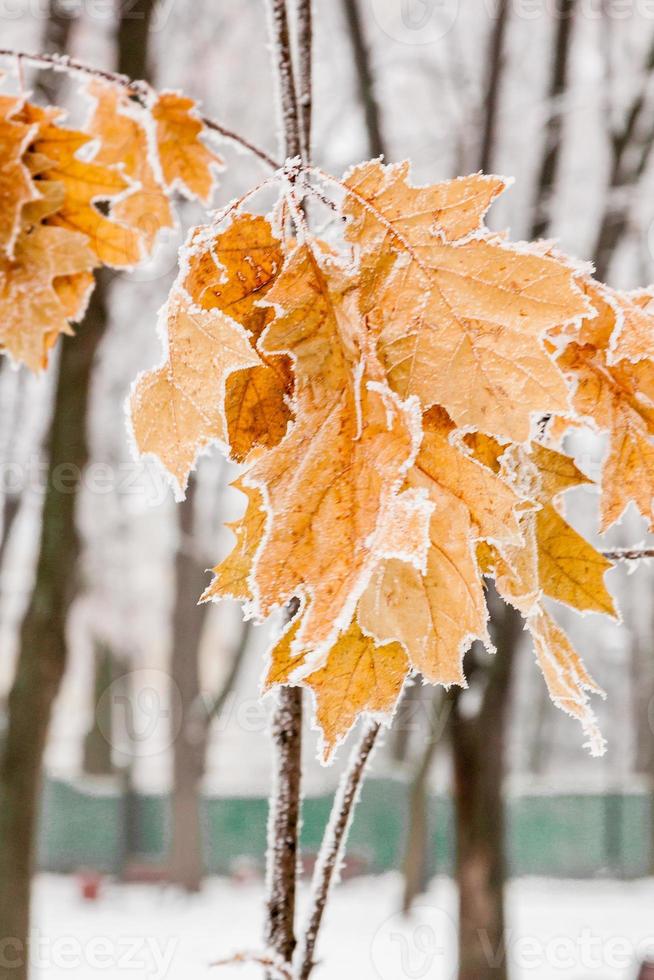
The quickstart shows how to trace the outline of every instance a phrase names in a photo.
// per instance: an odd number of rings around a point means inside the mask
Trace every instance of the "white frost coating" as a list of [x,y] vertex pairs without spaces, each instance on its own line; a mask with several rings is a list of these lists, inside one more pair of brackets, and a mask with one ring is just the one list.
[[431,545],[429,533],[431,516],[436,506],[434,501],[430,499],[426,488],[404,490],[389,500],[380,517],[380,526],[366,542],[366,546],[381,560],[397,559],[411,564],[424,575],[426,571],[428,553]]
[[[187,98],[181,90],[165,89],[157,94],[152,92],[148,100],[150,111],[144,113],[144,120],[143,125],[146,132],[148,144],[148,160],[158,182],[170,192],[179,191],[187,200],[199,200],[207,207],[211,201],[218,186],[218,179],[217,175],[225,170],[225,163],[218,160],[211,160],[207,165],[211,180],[209,191],[205,198],[201,198],[189,189],[182,177],[178,176],[169,184],[164,180],[158,149],[157,130],[156,122],[151,111],[155,103],[155,99],[170,95],[182,98]],[[197,103],[187,111],[188,116],[203,126],[198,136],[198,141],[203,146],[205,141],[199,139],[206,132],[201,114]]]

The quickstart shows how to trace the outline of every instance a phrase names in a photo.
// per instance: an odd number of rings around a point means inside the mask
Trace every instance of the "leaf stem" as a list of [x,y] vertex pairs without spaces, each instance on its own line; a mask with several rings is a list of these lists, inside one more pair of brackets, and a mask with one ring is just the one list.
[[[15,58],[19,64],[26,62],[40,67],[95,77],[122,88],[139,100],[146,108],[149,99],[154,95],[155,90],[146,81],[129,79],[126,75],[93,67],[70,57],[58,54],[36,54],[10,49],[0,48],[0,57]],[[255,156],[273,170],[280,170],[281,164],[265,151],[249,140],[210,117],[200,116],[201,120],[205,128],[240,146]]]

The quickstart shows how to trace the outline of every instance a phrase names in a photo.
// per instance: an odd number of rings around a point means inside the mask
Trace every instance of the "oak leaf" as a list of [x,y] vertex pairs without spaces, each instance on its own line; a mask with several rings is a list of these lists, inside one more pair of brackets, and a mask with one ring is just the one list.
[[23,161],[23,155],[34,133],[34,127],[11,118],[20,107],[20,100],[4,96],[0,98],[0,158],[2,162],[0,169],[0,251],[10,260],[13,256],[13,248],[21,227],[22,212],[25,205],[37,196],[29,171]]
[[[114,219],[110,204],[128,190],[129,183],[119,170],[79,157],[79,152],[94,140],[91,134],[66,128],[59,125],[64,115],[63,111],[52,107],[44,109],[26,102],[20,113],[21,121],[38,128],[30,151],[37,155],[39,179],[61,183],[65,197],[60,208],[45,219],[47,223],[85,234],[92,249],[103,264],[115,267],[131,266],[137,264],[141,257],[141,239],[139,233]],[[110,202],[109,214],[105,215],[96,205],[101,201]]]
[[[77,287],[84,281],[88,292],[90,274],[95,264],[95,259],[88,246],[88,238],[63,228],[38,225],[20,235],[15,244],[13,259],[0,257],[0,348],[16,360],[37,372],[46,366],[48,353],[61,333],[72,334],[69,319],[74,315],[72,307],[83,302]],[[75,282],[77,297],[74,304],[63,284],[66,276],[68,283]]]
[[[429,188],[415,188],[408,183],[408,166],[386,167],[376,161],[356,167],[346,178],[345,214],[350,218],[346,236],[363,252],[368,275],[364,313],[378,335],[379,351],[391,384],[401,396],[417,394],[426,409],[437,403],[445,408],[457,425],[478,429],[519,443],[528,439],[532,413],[564,412],[569,404],[565,381],[542,341],[547,330],[577,320],[591,309],[575,282],[576,270],[559,258],[522,246],[512,246],[484,235],[480,227],[485,209],[505,185],[501,180],[477,175]],[[379,261],[379,255],[396,255],[396,262]]]
[[160,93],[150,110],[156,125],[156,143],[163,179],[168,189],[180,188],[187,196],[199,198],[204,204],[209,204],[215,187],[215,172],[223,168],[223,159],[206,146],[200,137],[205,133],[205,127],[198,112],[194,101],[172,91]]
[[162,312],[163,331],[167,340],[167,358],[161,367],[140,376],[131,397],[131,418],[136,443],[140,452],[156,455],[174,479],[178,495],[182,496],[191,470],[199,453],[214,441],[226,442],[227,434],[224,413],[224,389],[226,379],[230,372],[258,364],[259,359],[242,327],[218,310],[203,310],[192,303],[180,288],[173,292]]
[[125,94],[112,85],[94,82],[89,87],[89,93],[96,103],[89,125],[90,133],[98,136],[100,143],[99,149],[94,158],[94,163],[109,167],[120,167],[134,185],[112,207],[112,217],[140,234],[146,253],[151,252],[161,230],[175,227],[175,220],[168,196],[157,180],[150,161],[147,132],[137,115],[135,107]]
[[[240,213],[234,217],[228,228],[216,234],[207,229],[199,229],[190,246],[185,288],[197,303],[204,308],[221,310],[244,326],[254,345],[274,314],[273,308],[262,304],[284,263],[281,243],[264,217]],[[257,446],[273,447],[283,438],[292,415],[289,400],[294,385],[289,359],[284,356],[272,357],[261,353],[261,362],[256,367],[232,373],[226,381],[225,408],[231,454],[236,461],[243,462]]]
[[[634,502],[651,527],[654,521],[654,449],[651,438],[654,434],[654,363],[648,358],[633,360],[629,358],[616,359],[620,352],[628,351],[632,357],[638,352],[632,346],[635,328],[625,333],[625,304],[616,293],[588,280],[586,287],[599,316],[583,323],[577,340],[567,345],[560,356],[559,363],[574,381],[573,403],[578,414],[596,426],[599,430],[608,432],[609,446],[602,470],[600,506],[600,528],[603,532],[619,520],[630,502]],[[616,349],[612,345],[619,330],[617,337]]]
[[249,579],[255,556],[264,534],[266,522],[266,513],[260,491],[238,480],[233,485],[247,496],[247,506],[243,518],[225,525],[234,533],[236,539],[232,549],[225,559],[213,569],[214,578],[201,597],[201,601],[220,598],[228,598],[243,601],[253,600]]

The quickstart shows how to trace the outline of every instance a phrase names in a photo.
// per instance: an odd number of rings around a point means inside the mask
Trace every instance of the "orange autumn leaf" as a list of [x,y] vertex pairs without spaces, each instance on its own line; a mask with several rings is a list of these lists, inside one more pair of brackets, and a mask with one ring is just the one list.
[[[547,330],[577,320],[591,308],[575,283],[575,271],[561,259],[483,236],[481,231],[470,237],[470,232],[480,225],[486,208],[504,185],[502,181],[477,175],[428,189],[409,185],[407,166],[390,167],[374,162],[361,165],[347,175],[345,212],[350,218],[346,235],[363,252],[368,271],[364,310],[378,337],[379,351],[391,384],[400,395],[417,394],[425,408],[440,403],[458,426],[467,426],[519,442],[528,439],[532,413],[565,412],[569,403],[565,381],[542,341]],[[439,207],[450,198],[466,202],[462,218]],[[379,263],[378,254],[396,256],[396,261]]]
[[175,92],[168,91],[160,93],[151,110],[156,126],[156,145],[164,182],[168,189],[180,188],[187,196],[199,198],[205,204],[209,203],[215,187],[215,172],[223,168],[223,159],[206,146],[201,138],[205,128],[194,101]]
[[375,562],[375,536],[384,531],[384,517],[390,526],[397,517],[391,507],[414,452],[417,420],[414,407],[404,405],[378,381],[378,367],[367,351],[367,335],[348,276],[327,256],[314,252],[310,244],[296,247],[266,301],[275,303],[278,314],[261,337],[259,347],[267,355],[293,350],[296,388],[295,419],[283,441],[256,461],[247,474],[247,482],[262,489],[271,520],[251,578],[262,616],[296,596],[310,599],[296,641],[305,647],[326,649],[351,618],[358,595],[363,591]]
[[135,185],[115,203],[112,209],[113,218],[139,233],[147,253],[151,252],[161,230],[176,226],[171,205],[167,195],[156,179],[149,158],[147,133],[128,97],[114,86],[95,82],[89,86],[89,92],[96,104],[89,126],[90,133],[99,137],[100,147],[94,158],[96,164],[109,167],[120,167]]
[[322,733],[324,762],[328,761],[339,742],[347,735],[361,713],[387,716],[391,714],[400,696],[410,666],[401,644],[392,643],[381,646],[363,633],[355,620],[330,649],[324,666],[308,675],[303,682],[314,693],[316,704],[316,720]]
[[588,739],[588,745],[592,755],[602,755],[606,744],[598,728],[596,719],[589,705],[589,693],[604,694],[588,673],[579,655],[564,632],[546,611],[540,609],[527,619],[527,626],[532,637],[537,660],[554,704],[579,721]]
[[203,310],[192,304],[182,291],[173,292],[161,315],[167,341],[167,358],[161,367],[140,376],[131,397],[131,417],[135,440],[139,451],[156,455],[174,479],[178,495],[183,495],[190,472],[199,453],[215,440],[225,442],[227,437],[223,406],[225,381],[230,372],[257,364],[259,359],[242,327],[218,310]]
[[77,287],[82,280],[87,290],[91,284],[89,278],[95,262],[86,237],[62,228],[39,225],[20,235],[15,244],[13,258],[0,257],[0,349],[36,372],[46,366],[49,351],[61,333],[72,334],[69,319],[74,316],[74,304],[62,285],[65,277],[76,283],[77,306],[82,300]]
[[[573,402],[577,413],[609,435],[609,446],[602,470],[600,507],[602,512],[600,528],[603,532],[619,520],[630,502],[634,503],[652,527],[654,522],[654,446],[651,439],[654,434],[654,363],[648,358],[634,361],[626,358],[615,361],[620,352],[627,350],[632,356],[636,353],[631,347],[635,329],[641,330],[642,324],[625,332],[625,309],[633,305],[631,300],[623,301],[618,294],[588,280],[587,290],[600,315],[583,323],[578,340],[569,344],[558,359],[561,366],[574,380]],[[611,347],[618,329],[616,350]]]
[[[379,565],[359,603],[358,620],[363,629],[379,642],[397,641],[402,644],[414,669],[420,671],[427,680],[445,685],[465,683],[462,667],[463,655],[473,639],[487,640],[487,613],[481,579],[476,567],[470,543],[470,514],[464,504],[432,484],[428,490],[435,507],[430,522],[430,547],[424,572],[407,563],[391,559]],[[416,482],[424,486],[427,481],[416,476]]]
[[14,245],[21,227],[22,212],[25,205],[37,196],[29,171],[23,161],[23,155],[34,134],[34,126],[12,119],[20,104],[20,100],[2,96],[0,100],[0,159],[3,163],[0,167],[0,252],[10,260],[13,256]]
[[[269,222],[263,217],[240,213],[234,217],[229,227],[218,234],[211,234],[208,229],[199,229],[191,244],[185,287],[196,302],[205,309],[220,309],[243,325],[255,343],[274,315],[272,307],[262,305],[282,266],[283,258],[281,242],[274,236]],[[283,438],[292,414],[289,403],[293,382],[289,359],[283,356],[272,357],[261,354],[261,363],[255,367],[233,373],[226,381],[225,408],[231,452],[234,459],[242,463],[254,448],[262,446],[270,448]]]
[[27,102],[20,113],[21,121],[38,128],[30,149],[39,162],[37,175],[41,180],[60,183],[65,196],[60,207],[46,218],[47,223],[85,234],[89,241],[89,245],[102,263],[114,267],[131,266],[137,264],[141,257],[140,235],[134,230],[115,220],[111,208],[106,216],[96,205],[101,201],[112,202],[126,191],[129,185],[118,169],[80,158],[79,152],[92,142],[93,135],[59,126],[64,113],[56,108],[43,109]]
[[225,559],[213,569],[214,578],[201,597],[201,602],[219,598],[228,598],[244,601],[253,600],[249,579],[256,553],[264,534],[266,522],[266,514],[261,494],[257,489],[249,487],[239,480],[232,484],[247,496],[247,508],[242,518],[226,525],[234,534],[236,539],[232,549]]

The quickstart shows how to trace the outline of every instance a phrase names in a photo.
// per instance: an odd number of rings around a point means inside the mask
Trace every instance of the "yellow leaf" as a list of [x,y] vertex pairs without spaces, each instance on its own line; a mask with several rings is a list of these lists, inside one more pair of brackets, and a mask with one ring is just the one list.
[[38,225],[27,233],[21,234],[15,243],[13,259],[0,258],[0,347],[14,359],[37,371],[46,366],[48,353],[60,333],[72,333],[69,323],[72,304],[67,296],[61,297],[57,287],[64,277],[88,276],[95,263],[84,236],[60,228]]
[[604,613],[611,616],[617,616],[613,601],[604,584],[604,574],[612,567],[611,563],[570,526],[551,505],[546,504],[535,514],[538,552],[539,578],[543,590],[548,596],[582,611],[592,611]]
[[233,371],[259,364],[259,359],[242,327],[218,310],[203,310],[193,305],[182,292],[173,292],[161,315],[167,340],[167,359],[161,367],[140,376],[131,398],[131,414],[134,433],[139,452],[155,454],[174,478],[179,492],[183,493],[190,472],[199,453],[213,441],[226,442],[227,435],[224,414],[224,391],[226,378]]
[[146,130],[137,117],[134,105],[122,91],[113,86],[94,81],[89,87],[89,93],[95,101],[95,107],[90,124],[90,133],[99,137],[100,147],[94,158],[94,163],[108,167],[121,167],[123,172],[133,181],[135,187],[113,205],[112,217],[138,232],[142,238],[146,252],[151,252],[161,230],[175,227],[174,215],[167,194],[156,179],[148,158],[148,143]]
[[161,93],[150,110],[156,123],[156,143],[164,181],[169,190],[178,187],[189,197],[198,197],[204,204],[209,204],[215,185],[215,171],[223,168],[223,161],[220,156],[207,148],[200,138],[206,130],[197,110],[195,102],[171,90]]
[[233,485],[247,496],[247,506],[244,516],[239,520],[225,525],[233,531],[236,541],[229,555],[217,566],[213,568],[214,578],[201,597],[201,601],[229,598],[248,602],[253,598],[249,583],[249,578],[253,565],[255,556],[265,531],[266,515],[261,494],[257,489],[249,487],[238,480]]
[[15,241],[20,231],[22,212],[25,205],[37,196],[29,171],[23,163],[23,155],[34,133],[34,127],[11,118],[16,112],[20,104],[20,100],[2,96],[0,100],[0,159],[3,163],[0,167],[0,251],[8,258],[12,259]]
[[[374,161],[354,169],[347,178],[346,214],[351,218],[347,237],[365,251],[391,250],[399,257],[393,265],[373,263],[372,282],[367,282],[365,315],[378,336],[379,351],[392,387],[402,396],[417,394],[425,408],[440,403],[458,426],[470,427],[521,443],[529,438],[531,413],[566,412],[569,397],[563,377],[543,343],[545,332],[561,324],[574,321],[589,311],[589,304],[575,284],[575,271],[556,257],[480,237],[453,239],[461,230],[453,212],[444,219],[437,210],[419,210],[415,189],[407,183],[407,167],[388,167]],[[435,197],[460,196],[480,203],[463,222],[463,231],[475,226],[502,184],[477,176],[456,183],[454,191],[446,183],[430,189]]]
[[526,622],[533,639],[536,656],[549,690],[552,700],[556,705],[581,722],[592,754],[599,755],[603,754],[605,744],[592,711],[589,706],[588,692],[604,695],[602,691],[588,674],[580,658],[564,632],[544,610],[538,609]]
[[490,540],[516,543],[520,541],[520,532],[515,511],[521,500],[506,482],[488,471],[480,462],[467,456],[449,441],[455,427],[443,410],[435,408],[430,410],[423,418],[423,439],[416,466],[432,480],[465,504],[470,512],[473,536]]
[[314,692],[316,703],[316,718],[322,732],[324,761],[328,761],[337,745],[347,734],[363,711],[378,715],[392,712],[400,695],[410,666],[401,644],[395,643],[380,646],[362,632],[355,620],[349,628],[340,636],[329,652],[325,665],[307,676],[305,683]]
[[486,626],[487,614],[482,585],[472,552],[470,513],[464,504],[416,472],[411,482],[426,489],[435,505],[430,524],[430,547],[424,574],[405,562],[394,560],[384,562],[377,568],[367,589],[359,602],[358,619],[362,628],[379,642],[397,641],[402,643],[413,667],[432,683],[465,684],[462,667],[463,655],[474,638],[487,639]]

